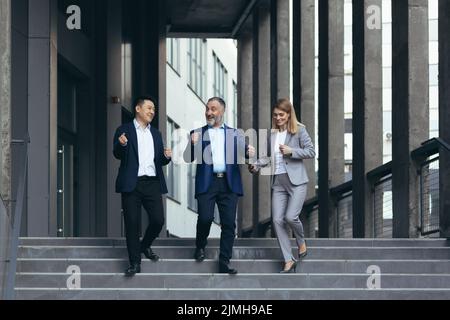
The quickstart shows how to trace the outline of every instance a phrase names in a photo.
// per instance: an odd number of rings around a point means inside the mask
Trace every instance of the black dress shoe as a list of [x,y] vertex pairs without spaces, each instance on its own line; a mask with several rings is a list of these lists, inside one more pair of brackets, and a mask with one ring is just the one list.
[[135,275],[136,273],[140,273],[141,271],[141,269],[140,264],[132,264],[126,269],[125,274],[126,277],[131,277]]
[[201,262],[205,260],[205,250],[201,248],[197,248],[195,251],[194,258],[197,262]]
[[156,262],[161,258],[158,255],[153,252],[151,248],[145,248],[147,249],[142,249],[142,253],[143,253],[145,257],[152,261]]
[[229,267],[229,265],[223,262],[219,262],[219,273],[228,273],[226,274],[234,275],[238,273],[239,272],[235,269]]

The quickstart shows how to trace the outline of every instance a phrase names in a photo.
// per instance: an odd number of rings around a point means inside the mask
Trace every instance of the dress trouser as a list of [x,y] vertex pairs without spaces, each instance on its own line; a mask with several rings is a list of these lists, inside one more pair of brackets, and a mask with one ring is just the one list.
[[[124,211],[124,217],[126,236],[126,240],[130,264],[141,264],[141,253],[142,249],[149,248],[154,240],[158,237],[164,224],[164,212],[159,179],[156,177],[146,177],[144,178],[139,178],[135,190],[130,193],[122,193],[122,207]],[[141,243],[139,239],[141,206],[143,206],[148,215],[149,223]]]
[[232,250],[235,238],[236,220],[236,213],[238,198],[238,196],[229,189],[226,177],[220,178],[215,176],[207,193],[203,194],[197,196],[198,204],[198,214],[196,238],[196,247],[203,249],[207,246],[207,238],[209,235],[211,226],[214,219],[214,214],[215,204],[217,204],[220,216],[221,231],[219,260],[227,264],[228,264],[232,256]]
[[282,252],[285,262],[287,262],[295,259],[292,254],[291,241],[290,243],[289,228],[293,231],[298,247],[305,243],[303,226],[299,218],[307,193],[307,184],[296,186],[291,183],[287,174],[281,174],[274,177],[272,188],[272,217],[278,242]]

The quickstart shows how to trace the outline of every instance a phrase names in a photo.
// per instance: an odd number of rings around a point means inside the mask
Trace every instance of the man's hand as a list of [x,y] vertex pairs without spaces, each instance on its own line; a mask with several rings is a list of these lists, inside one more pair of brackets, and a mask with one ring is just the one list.
[[172,150],[169,148],[165,148],[164,150],[164,154],[167,159],[173,158],[172,157]]
[[120,141],[121,146],[126,146],[128,141],[124,132],[119,138],[119,143]]
[[247,154],[249,158],[253,158],[254,157],[256,153],[256,149],[253,146],[249,145],[248,147]]
[[289,146],[285,145],[280,145],[280,151],[284,156],[288,156],[292,155],[292,150]]
[[191,134],[191,143],[194,145],[198,143],[200,139],[201,134],[199,132],[195,132]]

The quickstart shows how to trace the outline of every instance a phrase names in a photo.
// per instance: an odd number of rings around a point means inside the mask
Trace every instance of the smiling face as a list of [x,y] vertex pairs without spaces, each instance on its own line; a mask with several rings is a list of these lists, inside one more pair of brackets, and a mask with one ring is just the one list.
[[213,100],[209,102],[208,103],[205,110],[205,114],[206,120],[208,124],[209,125],[213,127],[218,127],[222,125],[224,116],[225,110],[224,106],[219,103],[218,101]]
[[151,123],[155,116],[156,110],[155,106],[153,102],[149,100],[144,100],[144,101],[141,105],[137,105],[136,108],[136,119],[141,122],[147,125]]
[[284,128],[287,126],[289,119],[290,121],[290,117],[289,113],[282,111],[281,109],[275,108],[273,112],[273,117],[275,121],[276,126],[279,128]]

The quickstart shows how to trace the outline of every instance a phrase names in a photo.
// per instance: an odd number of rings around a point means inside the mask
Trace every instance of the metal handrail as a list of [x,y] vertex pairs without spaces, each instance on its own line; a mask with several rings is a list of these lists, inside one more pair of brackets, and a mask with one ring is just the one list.
[[411,152],[411,157],[416,160],[424,157],[428,157],[434,154],[439,153],[440,148],[441,148],[447,151],[450,151],[450,144],[449,144],[441,138],[437,137],[426,141],[422,143],[420,147],[416,149]]
[[[446,141],[439,137],[435,137],[428,141],[435,141],[442,147],[448,151],[450,151],[450,144],[446,142]],[[424,144],[427,143],[426,141]]]

